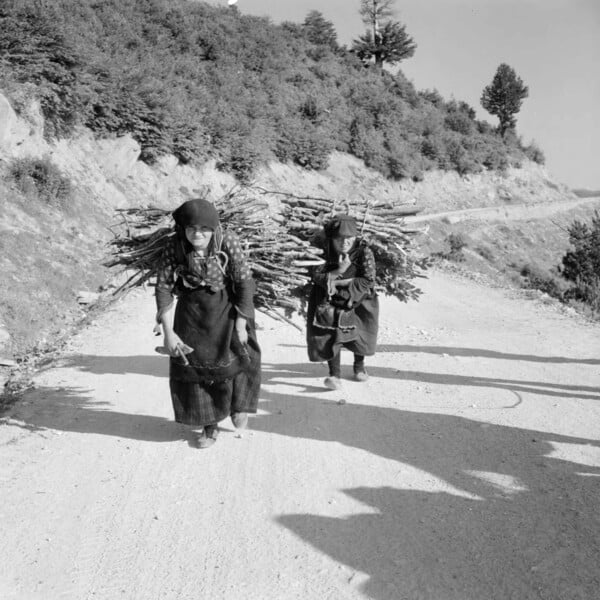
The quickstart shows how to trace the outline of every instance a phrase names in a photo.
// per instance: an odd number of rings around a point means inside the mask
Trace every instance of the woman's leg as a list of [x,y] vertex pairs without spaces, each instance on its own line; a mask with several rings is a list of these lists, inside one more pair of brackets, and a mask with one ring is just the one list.
[[213,425],[199,426],[190,426],[190,433],[193,445],[198,448],[203,449],[210,447],[216,442],[218,435],[218,424],[211,424]]
[[354,362],[353,366],[354,376],[356,381],[367,381],[368,377],[365,366],[364,361],[365,356],[354,353]]
[[327,361],[329,369],[329,376],[325,378],[324,383],[325,386],[330,389],[339,389],[341,386],[341,354],[338,350],[338,353],[331,359]]
[[338,352],[333,358],[328,361],[329,371],[329,376],[340,378],[341,374],[341,352]]

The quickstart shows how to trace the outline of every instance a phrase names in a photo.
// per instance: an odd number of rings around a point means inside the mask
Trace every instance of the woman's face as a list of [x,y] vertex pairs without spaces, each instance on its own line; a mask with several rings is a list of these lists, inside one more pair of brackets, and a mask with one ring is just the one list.
[[189,226],[185,228],[185,234],[187,239],[196,250],[203,250],[207,248],[211,240],[213,232],[210,228],[203,226]]
[[332,242],[334,250],[339,254],[347,254],[352,247],[355,241],[356,237],[338,237],[340,236],[332,238]]

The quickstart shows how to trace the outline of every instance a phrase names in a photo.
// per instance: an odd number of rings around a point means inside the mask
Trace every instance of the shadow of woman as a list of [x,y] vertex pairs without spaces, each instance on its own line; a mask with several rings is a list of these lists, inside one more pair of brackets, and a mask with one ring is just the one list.
[[[555,452],[558,446],[597,450],[599,441],[527,429],[485,423],[449,415],[413,412],[375,406],[346,404],[341,406],[331,401],[268,393],[262,407],[273,413],[255,417],[251,429],[333,443],[331,452],[340,444],[403,463],[424,473],[414,489],[402,489],[402,478],[397,487],[363,488],[343,491],[376,510],[375,514],[361,514],[340,518],[304,514],[282,515],[277,521],[330,557],[370,576],[362,591],[370,598],[385,600],[392,598],[428,598],[444,600],[476,600],[593,598],[598,586],[600,555],[600,522],[597,516],[600,460],[588,467],[558,457]],[[423,491],[432,475],[448,485],[448,491]]]
[[21,404],[13,411],[9,426],[19,427],[32,431],[51,430],[98,434],[151,442],[170,442],[184,439],[184,435],[179,425],[172,420],[155,416],[115,411],[108,402],[93,400],[88,390],[65,387],[39,387],[27,394],[27,398],[33,408],[29,410],[28,405]]
[[129,374],[133,374],[163,377],[167,377],[169,367],[168,357],[157,355],[139,355],[117,356],[87,355],[80,354],[70,356],[60,361],[60,366],[75,368],[81,371],[99,375],[110,374],[118,375]]
[[[563,507],[558,499],[533,490],[512,497],[490,496],[478,502],[443,492],[436,493],[387,487],[343,490],[355,499],[370,506],[375,511],[341,518],[302,514],[282,515],[276,520],[299,537],[337,561],[369,576],[360,588],[366,597],[375,600],[401,599],[468,600],[545,599],[550,600],[597,598],[599,549],[598,544],[598,523],[591,505],[574,518],[572,506]],[[589,479],[582,484],[590,489],[594,483]]]
[[[475,375],[464,375],[449,373],[440,373],[406,370],[368,365],[367,368],[371,376],[402,381],[411,381],[434,384],[502,389],[517,393],[521,392],[563,398],[573,398],[595,400],[600,400],[600,389],[596,386],[564,384],[539,381],[500,378]],[[313,378],[319,376],[314,364],[308,365],[300,363],[296,364],[277,364],[274,369],[266,371],[271,380],[278,378],[283,379],[292,375],[294,379],[301,378]],[[280,381],[276,383],[284,383]]]
[[588,365],[600,365],[600,357],[586,358],[576,358],[557,356],[546,356],[511,353],[479,348],[471,348],[447,346],[414,345],[404,344],[382,344],[377,346],[377,353],[424,353],[442,355],[446,354],[450,356],[459,357],[475,357],[547,363],[572,363]]

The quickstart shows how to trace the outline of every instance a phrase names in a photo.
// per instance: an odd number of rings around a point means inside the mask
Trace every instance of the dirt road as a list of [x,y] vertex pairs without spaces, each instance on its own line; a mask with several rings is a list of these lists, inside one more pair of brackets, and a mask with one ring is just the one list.
[[[324,366],[306,362],[302,333],[261,317],[265,383],[258,412],[244,437],[236,438],[229,422],[224,422],[218,443],[206,451],[189,447],[171,416],[166,359],[154,353],[152,297],[141,292],[129,296],[76,338],[61,364],[38,375],[37,384],[0,427],[0,597],[5,600],[354,600],[596,600],[600,595],[600,328],[541,304],[439,272],[423,283],[423,300],[407,305],[384,298],[379,351],[368,363],[372,379],[362,384],[347,380],[343,392],[323,390]],[[349,355],[342,358],[349,372]]]
[[578,207],[591,207],[595,209],[600,209],[600,197],[580,198],[573,200],[569,200],[549,202],[506,204],[502,206],[481,207],[448,211],[433,213],[424,213],[405,217],[407,225],[439,219],[444,219],[451,224],[467,220],[493,221],[498,220],[505,221],[549,218],[562,213],[567,213]]

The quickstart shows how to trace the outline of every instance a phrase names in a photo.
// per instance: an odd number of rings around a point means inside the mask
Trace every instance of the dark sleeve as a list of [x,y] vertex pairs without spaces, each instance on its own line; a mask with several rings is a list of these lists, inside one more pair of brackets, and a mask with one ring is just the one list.
[[174,240],[169,240],[162,254],[159,264],[155,291],[155,295],[157,310],[156,321],[159,322],[164,312],[170,308],[174,301],[174,296],[173,292],[175,284],[175,255]]
[[237,311],[240,315],[247,319],[254,319],[255,314],[254,309],[253,298],[255,291],[255,285],[250,267],[247,260],[238,238],[234,233],[229,231],[224,233],[223,242],[223,249],[228,257],[228,265],[227,272],[233,283],[234,299],[234,304]]
[[374,256],[372,251],[369,247],[365,246],[363,250],[359,255],[359,259],[356,266],[357,270],[356,275],[352,280],[348,288],[349,295],[352,302],[360,301],[368,293],[374,288],[376,280],[376,268]]
[[326,269],[326,265],[316,267],[313,272],[311,278],[313,283],[318,286],[326,290],[328,289],[329,273]]

